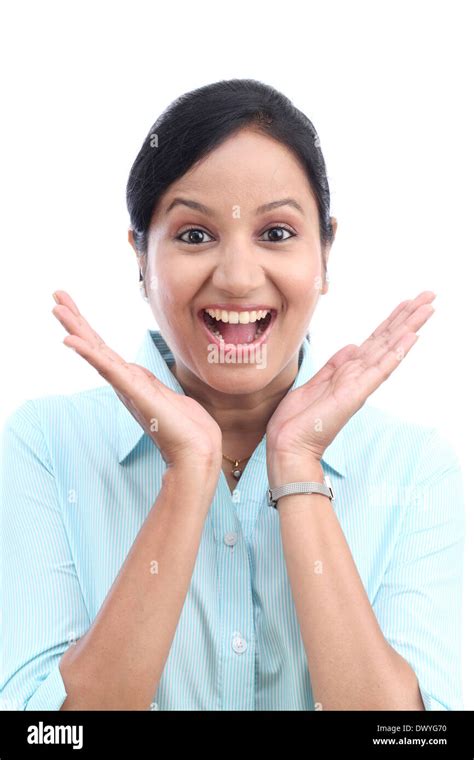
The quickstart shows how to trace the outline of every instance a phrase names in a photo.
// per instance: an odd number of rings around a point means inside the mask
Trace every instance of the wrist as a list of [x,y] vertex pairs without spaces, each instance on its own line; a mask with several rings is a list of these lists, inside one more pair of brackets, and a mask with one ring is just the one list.
[[316,458],[305,458],[294,455],[282,457],[276,457],[269,460],[267,466],[270,487],[275,487],[292,482],[312,481],[324,483],[324,471],[320,460]]
[[168,470],[172,471],[177,470],[187,470],[208,473],[218,472],[222,466],[222,451],[217,447],[214,451],[197,452],[192,450],[185,449],[181,449],[180,453],[166,462]]
[[204,459],[194,459],[176,461],[168,464],[163,476],[167,482],[183,483],[184,482],[189,483],[193,490],[196,494],[205,493],[209,491],[215,491],[221,470],[222,462],[214,458]]

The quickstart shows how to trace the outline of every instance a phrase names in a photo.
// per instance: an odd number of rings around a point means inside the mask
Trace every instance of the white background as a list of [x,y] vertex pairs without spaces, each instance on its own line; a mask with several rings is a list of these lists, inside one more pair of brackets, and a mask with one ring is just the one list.
[[146,327],[157,327],[150,312],[139,296],[137,266],[127,239],[126,185],[129,169],[153,121],[176,96],[204,84],[233,77],[258,79],[283,91],[313,122],[320,136],[332,193],[332,211],[340,225],[329,263],[330,291],[318,304],[311,338],[320,364],[347,342],[360,343],[399,302],[429,288],[437,292],[436,313],[420,331],[420,339],[400,367],[371,397],[371,403],[421,423],[437,427],[450,439],[463,463],[468,530],[465,569],[464,697],[466,709],[474,709],[473,597],[472,366],[473,151],[472,74],[474,68],[472,2],[439,2],[244,2],[232,3],[84,2],[79,3],[23,2],[4,4],[0,19],[2,88],[1,149],[1,295],[2,357],[0,422],[25,399],[101,385],[106,382],[78,355],[63,346],[64,330],[51,313],[54,289],[67,289],[96,329],[112,347],[132,361]]

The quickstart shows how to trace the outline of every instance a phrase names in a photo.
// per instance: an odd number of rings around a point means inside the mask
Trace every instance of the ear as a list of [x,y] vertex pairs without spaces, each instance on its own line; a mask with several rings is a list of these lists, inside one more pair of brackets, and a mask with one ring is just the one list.
[[144,264],[145,266],[144,258],[143,254],[140,254],[137,249],[133,234],[133,229],[129,227],[128,232],[128,242],[132,247],[135,253],[137,260],[139,271],[139,279],[144,279],[145,273]]
[[[331,250],[333,244],[335,239],[338,226],[337,218],[331,216],[330,221],[333,233],[333,238],[332,243],[328,243],[324,248],[323,253],[325,264],[325,271],[327,271],[329,257]],[[328,281],[325,280],[321,293],[323,295],[327,293],[329,286]]]
[[128,241],[131,246],[136,250],[135,242],[134,240],[133,233],[133,229],[130,227],[128,230]]

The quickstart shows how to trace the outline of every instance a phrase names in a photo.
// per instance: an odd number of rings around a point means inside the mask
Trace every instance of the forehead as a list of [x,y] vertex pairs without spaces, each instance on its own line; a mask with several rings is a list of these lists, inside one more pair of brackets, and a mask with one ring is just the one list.
[[154,215],[155,220],[161,217],[169,204],[177,194],[203,201],[214,208],[221,208],[238,205],[250,211],[259,205],[276,199],[290,196],[294,198],[303,206],[308,217],[314,219],[317,215],[316,203],[307,177],[296,155],[285,145],[272,138],[250,129],[244,129],[232,135],[205,157],[199,161],[184,175],[169,186],[162,197]]

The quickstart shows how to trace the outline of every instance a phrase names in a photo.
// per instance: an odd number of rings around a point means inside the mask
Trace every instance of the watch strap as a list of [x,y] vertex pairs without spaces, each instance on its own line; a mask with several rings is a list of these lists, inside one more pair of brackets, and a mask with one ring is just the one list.
[[277,503],[279,499],[286,495],[319,493],[330,498],[331,502],[335,500],[335,496],[329,476],[324,475],[324,484],[317,482],[309,481],[289,483],[273,488],[269,488],[267,492],[267,501],[268,505],[277,509]]

